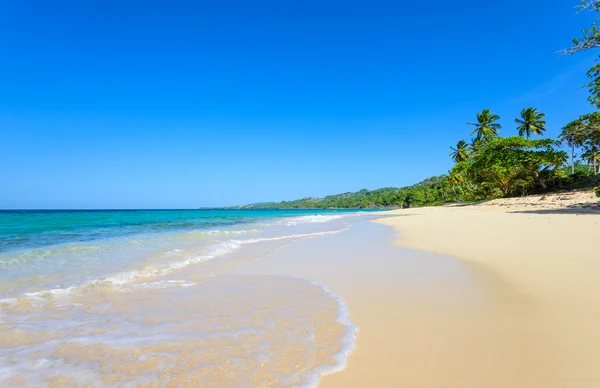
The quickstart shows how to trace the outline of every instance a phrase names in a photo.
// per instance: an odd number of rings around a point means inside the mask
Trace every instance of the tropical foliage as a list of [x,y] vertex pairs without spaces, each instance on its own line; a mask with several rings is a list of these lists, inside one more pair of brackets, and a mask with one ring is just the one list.
[[[600,112],[584,115],[563,127],[558,141],[548,138],[532,140],[528,138],[530,134],[543,135],[546,128],[543,114],[533,107],[522,110],[520,119],[515,120],[520,136],[500,137],[498,133],[500,117],[487,109],[477,114],[476,129],[471,134],[475,136],[470,143],[460,139],[449,155],[455,163],[449,174],[430,178],[413,186],[398,188],[391,187],[377,190],[368,190],[327,196],[323,198],[306,198],[293,201],[251,205],[247,207],[254,208],[369,208],[431,206],[452,202],[469,202],[493,198],[544,192],[553,189],[576,187],[590,178],[600,166]],[[571,148],[571,166],[564,165],[569,160],[567,153],[560,148],[564,143]],[[574,161],[575,149],[582,150],[582,160]]]
[[541,171],[553,170],[561,167],[567,157],[566,152],[555,149],[556,141],[550,139],[536,140],[531,140],[520,137],[496,138],[487,143],[468,161],[458,165],[453,170],[453,174],[460,174],[463,180],[469,180],[488,191],[484,196],[504,196],[513,194],[537,187],[545,191],[548,187],[541,175]]
[[600,112],[595,112],[590,114],[582,115],[577,119],[567,124],[562,131],[560,137],[565,143],[571,147],[573,156],[575,148],[579,148],[582,152],[581,156],[583,160],[589,164],[592,173],[600,173]]
[[[590,27],[582,30],[582,36],[572,40],[573,46],[563,51],[568,54],[572,54],[586,50],[600,47],[600,26],[595,21]],[[597,63],[586,73],[590,81],[586,85],[590,94],[588,101],[600,109],[600,63]],[[582,0],[578,11],[591,11],[597,13],[596,18],[600,17],[600,0]]]
[[571,148],[571,173],[574,174],[575,172],[575,148],[579,146],[578,142],[580,127],[580,122],[573,121],[562,128],[562,130],[559,136],[559,140],[566,144],[567,146]]
[[471,149],[471,147],[466,141],[462,140],[461,140],[457,143],[456,148],[452,147],[450,147],[452,151],[450,155],[454,161],[458,163],[459,162],[466,161],[469,157]]
[[469,125],[475,126],[475,129],[471,132],[471,136],[475,135],[476,141],[486,141],[498,136],[498,133],[501,128],[500,124],[496,122],[500,119],[500,117],[488,109],[485,109],[481,112],[476,115],[477,123],[466,123]]
[[520,118],[516,118],[515,121],[518,125],[517,128],[520,136],[524,136],[528,139],[530,138],[531,134],[540,135],[541,137],[546,130],[546,123],[543,119],[546,114],[538,112],[536,108],[528,108],[522,110]]
[[[595,113],[584,115],[564,127],[558,140],[548,139],[533,140],[528,138],[533,134],[543,136],[546,129],[545,115],[533,107],[522,110],[520,118],[515,119],[519,136],[508,137],[492,136],[480,136],[475,138],[468,157],[458,159],[451,155],[456,163],[449,176],[449,182],[458,194],[458,200],[469,201],[482,199],[542,192],[552,189],[560,189],[579,186],[600,169],[600,145],[599,141],[600,113]],[[564,144],[571,148],[571,167],[564,166],[569,156],[559,148]],[[582,149],[582,160],[575,162],[575,149]],[[486,109],[477,117],[489,117],[490,110]],[[493,121],[497,123],[501,120],[496,114]],[[482,132],[473,132],[476,136]]]
[[[574,150],[576,147],[582,150],[581,158],[589,164],[593,173],[600,173],[600,112],[593,113],[584,115],[575,120],[564,127],[561,137],[566,143],[572,147],[572,161],[574,158]],[[582,31],[583,37],[573,39],[573,47],[564,51],[568,53],[575,53],[581,51],[600,47],[600,26],[594,22],[590,27]],[[598,63],[587,72],[590,81],[587,86],[590,93],[589,101],[600,109],[600,63]],[[600,17],[600,0],[583,0],[578,10],[582,11],[587,10],[596,12],[596,18]]]
[[[565,53],[572,54],[586,50],[600,47],[600,26],[594,22],[590,27],[582,30],[582,37],[572,39],[573,46],[565,50]],[[600,0],[582,0],[581,4],[578,8],[579,12],[585,11],[600,12]]]

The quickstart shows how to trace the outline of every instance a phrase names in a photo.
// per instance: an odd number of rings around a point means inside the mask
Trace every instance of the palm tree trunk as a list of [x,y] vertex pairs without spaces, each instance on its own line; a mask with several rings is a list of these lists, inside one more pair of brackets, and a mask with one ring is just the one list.
[[575,171],[574,170],[574,145],[572,145],[572,154],[571,159],[572,175],[573,175]]
[[545,183],[541,178],[539,174],[536,170],[533,170],[532,173],[533,177],[537,184],[541,187],[543,191],[546,191],[548,187]]

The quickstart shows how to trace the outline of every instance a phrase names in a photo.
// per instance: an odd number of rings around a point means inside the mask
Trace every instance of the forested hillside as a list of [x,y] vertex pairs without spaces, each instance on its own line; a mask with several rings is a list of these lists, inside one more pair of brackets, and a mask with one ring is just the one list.
[[397,207],[426,206],[442,204],[446,202],[455,201],[456,197],[453,193],[452,189],[448,183],[448,176],[443,175],[436,177],[432,177],[412,186],[397,188],[391,187],[374,190],[368,190],[364,189],[359,191],[327,196],[323,198],[305,198],[297,200],[277,203],[248,205],[247,208],[263,209],[268,208],[364,208]]

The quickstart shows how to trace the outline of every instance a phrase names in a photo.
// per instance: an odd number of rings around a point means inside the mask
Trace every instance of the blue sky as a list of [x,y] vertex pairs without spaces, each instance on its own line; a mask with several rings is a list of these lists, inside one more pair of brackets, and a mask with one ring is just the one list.
[[566,122],[592,110],[582,85],[597,53],[591,52],[565,57],[556,53],[592,21],[593,14],[574,15],[578,0],[508,0],[500,2],[463,1],[191,1],[147,2],[101,1],[41,1],[19,0],[0,3],[0,148],[0,208],[188,208],[274,201],[409,184],[450,170],[449,146],[469,136],[467,124],[484,107],[501,115],[504,135],[516,133],[514,119],[524,107],[534,106],[546,113],[550,136],[555,136]]

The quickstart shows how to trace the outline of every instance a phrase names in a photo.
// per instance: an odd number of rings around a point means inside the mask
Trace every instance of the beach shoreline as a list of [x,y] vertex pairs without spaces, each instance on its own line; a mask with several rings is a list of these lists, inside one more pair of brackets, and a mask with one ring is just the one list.
[[376,386],[387,387],[502,388],[506,387],[541,388],[592,388],[600,385],[597,361],[600,357],[600,334],[596,321],[600,314],[598,277],[600,273],[600,244],[596,238],[600,229],[600,214],[591,209],[598,201],[587,193],[580,193],[564,199],[552,196],[488,201],[479,205],[409,209],[387,212],[371,222],[358,223],[342,234],[303,241],[288,250],[284,249],[249,266],[238,268],[241,272],[300,276],[325,284],[343,298],[349,309],[351,319],[359,328],[356,346],[342,372],[322,376],[319,386],[329,388]]
[[[0,279],[0,386],[213,386],[217,387],[258,386],[315,386],[321,373],[330,373],[342,368],[355,342],[355,330],[342,299],[325,285],[291,276],[238,276],[228,273],[230,269],[246,265],[303,240],[344,233],[355,218],[365,217],[365,213],[304,211],[249,211],[242,214],[226,211],[177,211],[136,211],[139,219],[132,234],[132,214],[118,211],[90,212],[47,212],[5,213],[4,220],[16,219],[12,224],[30,225],[30,233],[12,239],[21,243],[20,249],[0,251],[0,266],[6,279]],[[79,233],[67,242],[61,229],[38,232],[39,221],[49,217],[53,228],[61,218],[68,218],[67,225]],[[30,246],[40,234],[44,235],[48,245]],[[28,270],[38,270],[39,276],[19,277]]]
[[[44,326],[59,314],[65,322],[77,322],[80,341],[118,342],[139,338],[139,333],[117,331],[134,314],[141,328],[149,330],[158,322],[165,326],[155,346],[132,347],[139,357],[132,359],[115,347],[95,348],[95,357],[123,357],[118,374],[104,368],[95,371],[112,382],[151,381],[157,369],[145,361],[147,356],[159,357],[161,346],[170,347],[172,369],[161,369],[161,382],[171,381],[174,386],[196,386],[201,382],[230,387],[251,375],[257,385],[269,381],[294,386],[301,382],[322,387],[503,388],[596,388],[600,383],[596,360],[600,359],[600,334],[596,321],[600,314],[598,296],[600,213],[594,210],[598,200],[586,192],[488,201],[477,205],[406,209],[379,213],[312,215],[268,220],[260,225],[246,224],[236,228],[200,234],[186,232],[177,239],[180,249],[188,238],[220,238],[238,248],[213,260],[195,262],[179,269],[113,287],[91,287],[68,297],[47,296],[47,318],[39,308],[40,298],[4,310],[14,315],[15,321],[0,328],[0,342],[17,350],[29,341],[43,347],[49,333],[24,330],[19,320],[23,313]],[[73,342],[67,329],[63,342],[53,353],[78,365],[89,358],[90,346]],[[225,329],[235,336],[206,345],[200,332]],[[191,254],[169,245],[165,260],[176,263]],[[266,363],[260,351],[261,341],[247,349],[245,345],[260,340],[270,345],[272,362]],[[88,313],[113,323],[110,330],[90,325]],[[206,362],[218,347],[222,361],[207,369]],[[56,382],[75,371],[67,370],[47,378]],[[235,367],[226,362],[233,348]],[[18,386],[22,381],[11,378],[4,383]],[[188,335],[201,342],[180,341]],[[171,326],[172,322],[186,322],[185,327]],[[76,306],[86,306],[80,317]],[[161,307],[166,314],[153,315]],[[111,304],[109,317],[103,309]],[[30,370],[31,379],[40,372]],[[176,369],[185,364],[186,372]],[[252,322],[252,330],[243,322]]]
[[[600,334],[596,321],[600,314],[599,287],[597,281],[600,271],[600,215],[597,211],[599,200],[590,191],[488,201],[477,206],[441,207],[393,211],[373,222],[393,227],[396,234],[394,245],[452,257],[461,261],[487,300],[487,306],[476,314],[464,311],[448,317],[448,333],[463,341],[428,340],[436,329],[421,320],[421,341],[414,351],[418,355],[418,347],[434,347],[438,355],[412,359],[412,369],[426,366],[423,375],[390,380],[390,386],[433,387],[592,387],[600,386],[600,376],[595,363],[600,357]],[[325,379],[323,387],[351,386],[361,373],[353,371],[351,362],[346,377]],[[435,364],[439,357],[452,366],[449,371],[443,363]],[[399,305],[404,314],[412,312],[409,307]],[[461,346],[464,352],[457,352],[451,346]],[[463,361],[456,367],[457,358]]]

